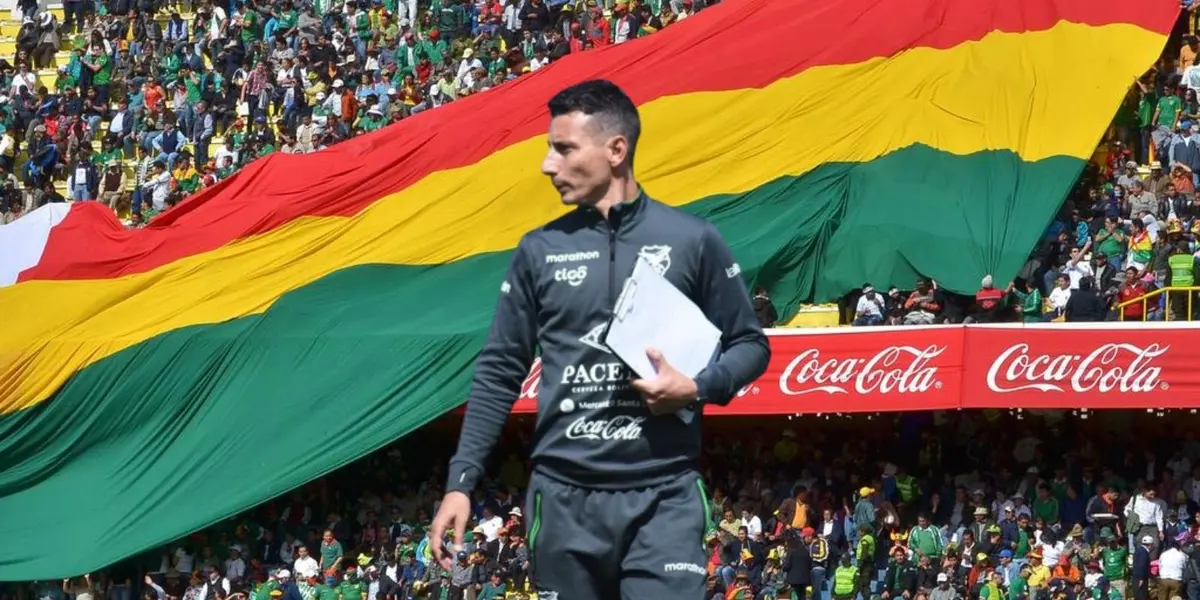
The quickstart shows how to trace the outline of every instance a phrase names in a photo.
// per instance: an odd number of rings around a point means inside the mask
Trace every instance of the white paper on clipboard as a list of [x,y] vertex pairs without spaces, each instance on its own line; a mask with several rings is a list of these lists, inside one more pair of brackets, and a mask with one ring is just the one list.
[[[642,379],[654,379],[658,374],[646,354],[648,346],[657,349],[671,366],[683,374],[694,378],[715,359],[720,347],[721,333],[692,301],[664,277],[645,259],[639,257],[632,274],[626,281],[614,307],[612,321],[606,332],[605,344]],[[691,410],[685,409],[679,413],[680,418],[689,423],[694,416]]]

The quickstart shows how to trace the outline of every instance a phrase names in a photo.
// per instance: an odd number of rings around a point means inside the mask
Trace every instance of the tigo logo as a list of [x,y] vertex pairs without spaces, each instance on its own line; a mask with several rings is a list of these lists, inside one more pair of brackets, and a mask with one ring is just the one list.
[[580,286],[586,278],[588,273],[587,266],[581,266],[573,268],[562,268],[555,271],[554,277],[555,281],[566,282],[572,286]]

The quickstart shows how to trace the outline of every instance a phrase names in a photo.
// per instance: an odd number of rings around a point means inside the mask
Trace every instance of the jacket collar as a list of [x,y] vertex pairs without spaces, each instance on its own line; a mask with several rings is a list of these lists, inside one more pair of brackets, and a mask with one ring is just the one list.
[[[631,200],[622,203],[611,208],[608,215],[607,222],[611,227],[616,228],[626,223],[632,222],[644,211],[646,206],[651,200],[640,185],[638,194]],[[590,206],[585,206],[578,209],[599,221],[604,220],[598,210]]]

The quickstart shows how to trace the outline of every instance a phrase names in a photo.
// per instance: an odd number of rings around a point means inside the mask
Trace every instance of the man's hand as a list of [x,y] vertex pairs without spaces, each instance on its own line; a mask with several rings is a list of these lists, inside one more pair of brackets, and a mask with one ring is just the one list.
[[432,547],[433,558],[447,571],[452,570],[455,559],[452,553],[446,552],[442,541],[448,528],[454,528],[454,554],[462,549],[464,541],[464,532],[467,525],[471,510],[471,501],[467,495],[458,491],[451,491],[446,494],[432,523]]
[[657,416],[675,413],[697,400],[698,390],[696,383],[690,378],[676,370],[667,362],[660,352],[653,348],[647,348],[647,356],[658,374],[653,380],[634,379],[631,384],[644,398],[652,414]]

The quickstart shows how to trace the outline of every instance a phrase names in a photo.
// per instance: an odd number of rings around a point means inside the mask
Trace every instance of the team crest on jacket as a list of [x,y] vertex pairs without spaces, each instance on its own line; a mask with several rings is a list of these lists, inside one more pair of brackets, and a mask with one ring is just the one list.
[[607,323],[602,323],[591,329],[587,334],[580,338],[580,342],[592,348],[611,354],[612,352],[602,340],[604,334],[608,325]]
[[638,252],[638,256],[645,259],[659,274],[665,276],[671,265],[671,260],[670,256],[671,246],[665,245],[646,245]]

